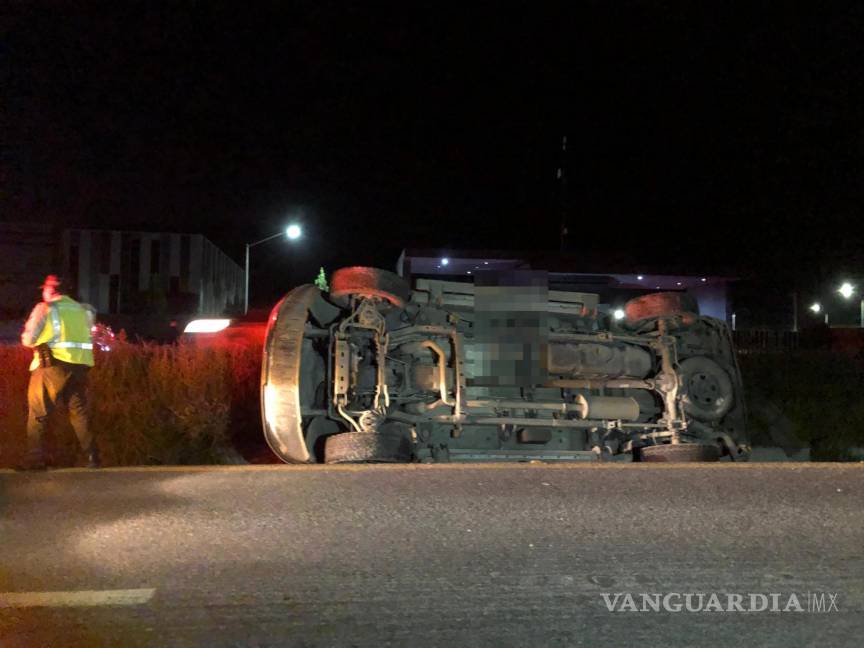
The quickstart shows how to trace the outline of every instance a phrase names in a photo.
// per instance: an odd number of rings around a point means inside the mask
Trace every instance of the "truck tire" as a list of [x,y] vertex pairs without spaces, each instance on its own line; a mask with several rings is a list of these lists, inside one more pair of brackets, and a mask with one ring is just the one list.
[[325,463],[391,463],[408,462],[410,458],[410,447],[408,439],[402,435],[392,434],[357,432],[346,432],[327,437],[325,444]]
[[401,277],[391,272],[375,268],[358,266],[337,269],[333,274],[330,283],[330,295],[336,298],[347,297],[352,295],[382,298],[399,308],[403,308],[410,297],[411,293],[409,284]]
[[680,363],[679,368],[682,386],[682,407],[685,413],[700,421],[713,422],[721,420],[731,409],[735,401],[735,397],[732,381],[728,374],[716,361],[704,356],[693,356]]
[[624,309],[626,317],[628,323],[633,324],[646,320],[682,316],[687,320],[693,321],[698,314],[698,305],[693,297],[684,293],[672,292],[660,292],[645,295],[632,299],[626,303]]
[[639,449],[640,458],[641,462],[665,462],[672,463],[695,462],[714,462],[719,460],[721,453],[719,447],[713,444],[679,443],[681,444],[671,444],[648,446],[644,446]]
[[303,410],[313,404],[317,386],[324,376],[325,366],[322,358],[315,356],[310,340],[305,339],[305,326],[309,319],[309,309],[320,296],[318,288],[312,285],[303,285],[292,290],[274,307],[269,318],[265,338],[261,377],[260,407],[265,439],[272,450],[281,460],[290,463],[308,463],[312,458],[304,441],[303,428]]

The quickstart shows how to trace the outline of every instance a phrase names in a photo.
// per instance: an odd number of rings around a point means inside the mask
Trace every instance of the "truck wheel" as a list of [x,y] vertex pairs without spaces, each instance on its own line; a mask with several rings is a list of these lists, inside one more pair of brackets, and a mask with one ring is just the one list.
[[684,316],[685,320],[694,321],[698,311],[698,305],[693,297],[684,293],[670,292],[660,292],[645,295],[635,298],[627,302],[624,309],[626,317],[628,323],[633,324],[644,320],[680,316]]
[[644,446],[639,449],[641,462],[668,462],[672,463],[693,462],[714,462],[720,459],[720,450],[715,444],[681,443],[679,444],[671,444],[648,446]]
[[376,268],[357,266],[338,269],[333,273],[330,283],[330,295],[336,298],[345,297],[353,295],[382,298],[399,308],[403,308],[410,297],[411,292],[409,284],[396,274]]
[[731,379],[726,371],[712,359],[702,356],[694,356],[680,363],[679,370],[682,386],[682,405],[684,412],[698,420],[711,422],[720,420],[730,411],[734,402],[734,392]]
[[262,367],[260,405],[265,438],[271,449],[281,460],[291,463],[305,463],[310,461],[310,455],[303,437],[303,409],[311,406],[317,385],[324,375],[324,359],[314,355],[310,340],[305,339],[305,327],[309,317],[309,309],[316,299],[320,299],[320,291],[314,285],[303,285],[292,290],[275,306],[268,321],[265,337]]
[[410,458],[410,446],[407,438],[401,435],[376,433],[356,432],[347,432],[333,435],[326,438],[325,449],[325,463],[391,463],[408,462]]

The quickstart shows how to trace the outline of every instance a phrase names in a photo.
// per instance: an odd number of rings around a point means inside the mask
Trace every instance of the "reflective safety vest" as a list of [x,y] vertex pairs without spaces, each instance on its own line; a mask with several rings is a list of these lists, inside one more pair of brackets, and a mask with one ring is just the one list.
[[[90,312],[76,301],[64,295],[58,300],[48,303],[48,315],[44,326],[34,344],[36,346],[47,343],[55,359],[68,363],[94,366],[93,346],[91,334],[92,318]],[[39,358],[37,350],[30,367],[31,371],[39,367]]]

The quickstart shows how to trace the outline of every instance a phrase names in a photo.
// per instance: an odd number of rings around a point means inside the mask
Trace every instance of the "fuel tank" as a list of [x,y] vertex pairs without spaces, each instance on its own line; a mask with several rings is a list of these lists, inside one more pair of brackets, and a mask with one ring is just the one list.
[[653,366],[653,359],[650,352],[634,345],[594,342],[583,343],[550,343],[548,347],[548,370],[550,375],[578,378],[644,378],[651,374]]

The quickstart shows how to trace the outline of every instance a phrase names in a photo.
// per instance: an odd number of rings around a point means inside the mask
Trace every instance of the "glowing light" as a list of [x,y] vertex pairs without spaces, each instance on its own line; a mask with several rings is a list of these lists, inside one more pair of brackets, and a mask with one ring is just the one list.
[[445,258],[447,257],[441,259],[441,265],[446,266],[449,264],[449,258]]
[[116,338],[111,328],[105,325],[97,323],[91,327],[91,336],[94,349],[97,349],[104,352],[109,352]]
[[676,282],[677,287],[678,286],[682,286],[682,282],[678,281],[680,282]]
[[637,278],[638,281],[642,281],[644,278],[644,276],[642,275],[638,275]]
[[701,282],[707,282],[707,278],[703,277],[702,279],[701,277]]
[[270,427],[274,426],[277,420],[279,412],[278,405],[280,403],[278,390],[272,385],[268,383],[264,387],[264,413],[266,422]]
[[613,318],[616,320],[620,320],[624,318],[625,316],[625,312],[624,310],[619,308],[620,309],[615,309],[613,312]]
[[295,224],[290,224],[286,229],[286,235],[288,239],[293,240],[299,239],[302,234],[302,231],[299,225]]
[[812,304],[809,308],[809,310],[815,314],[817,314],[821,312],[822,308],[821,304],[817,302]]
[[228,327],[230,323],[230,319],[201,319],[197,320],[194,320],[188,323],[184,330],[184,333],[213,333],[223,330]]
[[845,298],[848,299],[854,294],[855,288],[852,284],[848,282],[844,282],[838,290],[838,293]]

